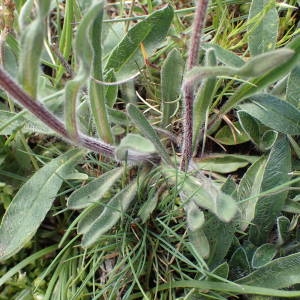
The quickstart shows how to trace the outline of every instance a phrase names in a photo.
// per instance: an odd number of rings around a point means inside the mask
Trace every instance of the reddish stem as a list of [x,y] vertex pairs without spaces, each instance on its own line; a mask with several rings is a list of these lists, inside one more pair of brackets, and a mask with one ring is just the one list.
[[[189,163],[192,157],[192,147],[193,125],[193,112],[194,90],[192,83],[185,83],[183,86],[184,101],[183,124],[183,144],[181,166],[180,165],[181,170],[186,171],[188,168]],[[207,12],[208,4],[209,0],[198,0],[195,13],[189,50],[187,62],[187,71],[191,70],[195,66],[198,64],[199,54],[200,45],[202,32],[205,24],[205,20]]]

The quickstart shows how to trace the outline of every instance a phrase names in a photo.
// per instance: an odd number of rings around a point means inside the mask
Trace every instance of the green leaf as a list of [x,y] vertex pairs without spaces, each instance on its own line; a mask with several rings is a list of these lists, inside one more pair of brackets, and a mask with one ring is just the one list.
[[279,216],[276,221],[277,227],[277,236],[278,234],[277,241],[277,245],[279,245],[279,246],[285,243],[288,238],[289,234],[289,230],[291,223],[289,219],[287,217],[283,216]]
[[295,200],[288,199],[285,204],[283,208],[283,211],[295,214],[300,214],[300,203],[297,201],[293,201]]
[[179,98],[181,91],[181,85],[184,68],[184,62],[178,50],[174,48],[168,55],[162,66],[161,73],[161,87],[162,109],[162,117],[161,126],[164,127],[168,126],[170,123],[170,118],[175,114],[176,110],[179,105]]
[[239,105],[241,109],[260,121],[260,122],[269,127],[277,131],[288,134],[293,135],[300,135],[300,112],[292,105],[285,101],[283,101],[276,97],[268,94],[260,94],[249,97],[247,101]]
[[[300,296],[300,291],[289,291],[267,288],[262,287],[245,285],[241,284],[237,284],[230,282],[218,282],[214,281],[202,280],[196,279],[198,280],[188,280],[174,281],[163,284],[153,288],[150,292],[154,293],[158,291],[168,291],[171,289],[181,289],[205,291],[218,291],[223,293],[226,292],[231,294],[234,293],[237,295],[245,295],[249,294],[258,295],[265,295],[277,297],[292,298],[292,297],[296,298]],[[142,293],[134,295],[139,295],[135,299],[142,297]],[[272,274],[269,274],[270,279],[272,278]],[[274,300],[276,298],[271,298]]]
[[254,24],[248,27],[250,33],[248,42],[251,56],[254,56],[274,49],[277,40],[279,21],[279,17],[276,9],[274,0],[252,0],[249,15],[250,20],[255,17],[259,16],[258,20],[256,19]]
[[11,135],[18,130],[22,128],[22,132],[35,133],[50,134],[54,134],[52,130],[45,125],[38,119],[28,114],[24,111],[17,113],[10,112],[2,110],[0,110],[0,135]]
[[[216,267],[211,273],[219,277],[227,279],[228,278],[229,270],[229,266],[227,262],[224,262]],[[216,278],[208,275],[209,279],[213,281],[220,281]]]
[[[111,85],[106,87],[105,97],[107,106],[111,109],[114,105],[117,99],[118,90],[118,86],[117,84],[115,85]],[[105,81],[108,82],[114,82],[116,81],[116,77],[113,70],[111,69],[105,76]]]
[[98,239],[115,225],[124,214],[135,197],[137,190],[137,180],[135,180],[125,188],[115,195],[106,205],[102,213],[94,222],[86,232],[84,233],[82,241],[82,246],[86,248],[96,243]]
[[116,168],[112,170],[105,173],[101,176],[78,189],[75,190],[70,196],[67,201],[67,205],[69,209],[80,209],[84,208],[88,206],[92,203],[98,202],[104,195],[122,175],[124,171],[124,168]]
[[187,221],[188,228],[192,231],[195,231],[201,228],[203,225],[205,221],[203,210],[200,209],[194,202],[195,201],[187,201],[186,197],[183,195],[181,195],[182,202],[185,203],[184,207],[185,209]]
[[[46,16],[50,7],[50,1],[44,1],[40,0],[38,3],[37,15],[36,19],[29,24],[25,25],[25,21],[22,25],[26,26],[22,28],[21,39],[21,45],[19,63],[19,72],[20,82],[22,86],[27,93],[35,99],[37,95],[37,90],[39,74],[40,70],[40,57],[42,52],[44,40],[45,26],[46,22],[45,21]],[[23,6],[26,12],[21,12],[20,17],[20,24],[25,20],[21,20],[29,11],[31,4],[27,6]]]
[[156,153],[156,149],[151,141],[138,134],[127,134],[121,141],[119,145],[116,149],[115,154],[118,160],[126,160],[127,155],[128,151],[134,151],[146,153],[152,154],[151,153]]
[[222,154],[213,154],[196,160],[196,165],[201,169],[213,172],[222,173],[226,174],[227,173],[231,173],[236,171],[240,168],[246,167],[249,163],[254,162],[256,158],[251,156],[244,155]]
[[206,50],[207,50],[211,48],[215,50],[215,53],[219,61],[228,66],[238,68],[244,65],[244,61],[239,56],[234,53],[223,48],[216,44],[208,43],[203,43],[201,47]]
[[175,169],[163,168],[163,172],[164,172],[166,176],[168,181],[176,185],[187,201],[193,201],[200,207],[207,209],[217,216],[221,221],[229,222],[234,216],[237,211],[237,206],[235,201],[230,196],[223,193],[219,187],[214,184],[212,180],[202,177],[199,179],[190,175]]
[[299,102],[300,88],[299,81],[300,83],[300,67],[298,64],[291,72],[288,77],[287,86],[286,96],[286,100],[297,108],[300,108]]
[[259,247],[256,250],[252,258],[251,264],[253,268],[259,268],[265,265],[271,261],[275,256],[277,252],[275,245],[271,244],[264,244]]
[[132,104],[128,104],[127,107],[127,111],[130,117],[135,124],[142,133],[152,142],[155,147],[157,151],[165,162],[169,164],[172,164],[170,157],[166,151],[165,147],[162,144],[157,134],[152,127],[145,117],[139,110],[139,109]]
[[[208,78],[203,80],[200,87],[197,92],[194,102],[193,111],[193,151],[195,151],[198,144],[203,134],[201,134],[201,130],[206,118],[208,111],[209,113],[211,103],[212,103],[215,93],[215,89],[217,81],[216,77],[211,77],[213,78]],[[208,49],[206,53],[205,61],[205,65],[210,66],[217,66],[216,54],[214,49]]]
[[172,21],[174,12],[172,7],[169,5],[154,12],[148,17],[131,28],[122,40],[114,49],[108,59],[105,69],[107,72],[111,69],[115,70],[116,77],[118,81],[129,77],[137,73],[144,66],[144,59],[140,46],[143,45],[147,54],[151,56],[156,48],[160,47],[167,34]]
[[291,49],[287,48],[283,48],[265,53],[259,55],[252,58],[240,68],[236,68],[225,66],[197,66],[186,73],[185,78],[186,81],[196,83],[204,78],[209,78],[219,76],[239,76],[248,78],[260,76],[268,72],[289,61],[295,55],[295,51]]
[[300,37],[296,37],[288,44],[287,48],[294,50],[295,54],[286,62],[278,66],[274,69],[269,71],[265,74],[259,77],[255,78],[248,83],[242,84],[236,91],[225,103],[220,110],[220,114],[225,114],[229,111],[243,99],[257,93],[264,88],[282,77],[287,74],[290,70],[294,68],[298,61],[300,53]]
[[276,141],[278,134],[276,131],[270,130],[260,123],[260,122],[244,111],[239,111],[237,112],[240,123],[243,129],[252,141],[261,151],[265,151],[270,149]]
[[154,195],[150,194],[148,197],[147,201],[142,205],[138,213],[138,215],[141,219],[143,224],[144,223],[147,221],[151,214],[153,212],[157,205],[159,197],[159,193],[157,191]]
[[193,246],[197,252],[197,255],[199,255],[204,258],[208,258],[210,254],[210,246],[206,236],[202,228],[198,228],[194,230],[190,230],[188,234],[189,234],[189,239]]
[[90,228],[97,218],[99,217],[103,210],[103,204],[99,203],[94,203],[86,208],[80,215],[80,218],[77,227],[77,233],[80,234],[85,234]]
[[218,141],[219,142],[225,145],[235,145],[243,143],[249,141],[249,138],[245,131],[241,126],[240,122],[234,122],[231,127],[227,125],[223,126],[216,134],[215,137]]
[[76,149],[68,152],[54,159],[39,170],[21,187],[11,203],[3,217],[0,229],[0,260],[3,261],[7,259],[19,251],[33,236],[48,212],[52,205],[63,181],[63,177],[68,174],[71,168],[82,155],[82,151]]
[[230,277],[234,279],[240,278],[250,273],[250,264],[245,250],[243,247],[239,247],[233,254],[229,261],[230,271]]
[[300,283],[300,274],[299,270],[300,266],[300,253],[296,253],[285,257],[279,258],[270,262],[247,276],[240,279],[235,282],[239,284],[244,284],[254,286],[268,288],[274,288],[278,289],[290,287],[295,284]]
[[[288,192],[286,189],[275,194],[267,194],[259,199],[256,205],[254,218],[250,230],[249,237],[252,243],[256,245],[260,245],[264,243],[268,240],[270,231],[271,231],[277,217],[280,213],[284,205]],[[289,181],[291,168],[291,152],[288,140],[285,136],[279,136],[271,150],[266,165],[262,184],[261,185],[261,192],[266,192],[271,189]]]
[[278,66],[283,64],[291,59],[295,55],[295,51],[291,49],[287,48],[283,48],[277,50],[271,51],[255,56],[242,66],[238,70],[237,75],[241,76],[250,77],[254,77],[262,75],[267,72],[270,71]]
[[239,205],[241,217],[240,218],[241,223],[240,226],[242,231],[245,231],[253,219],[255,214],[255,210],[256,204],[258,200],[260,192],[266,165],[266,158],[263,156],[259,159],[250,167],[248,169],[242,178],[239,185],[237,195],[238,193],[238,200],[241,201]]
[[218,266],[224,259],[232,243],[235,231],[235,226],[234,222],[224,223],[220,221],[217,217],[212,216],[204,223],[203,230],[208,240],[210,249],[210,253],[208,261],[209,266],[214,267]]

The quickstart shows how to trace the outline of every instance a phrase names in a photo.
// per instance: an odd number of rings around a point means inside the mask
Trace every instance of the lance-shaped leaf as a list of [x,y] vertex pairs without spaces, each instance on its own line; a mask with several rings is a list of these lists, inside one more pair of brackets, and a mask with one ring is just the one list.
[[82,156],[83,152],[76,149],[68,152],[54,159],[39,170],[21,187],[8,208],[2,220],[0,227],[0,260],[3,261],[10,257],[20,250],[33,236],[50,209],[60,187],[63,182],[63,177],[70,172],[70,170],[78,159]]
[[275,245],[267,243],[268,244],[264,244],[257,248],[253,255],[252,259],[251,264],[253,268],[259,268],[268,263],[274,258],[277,252]]
[[300,111],[295,107],[289,103],[269,94],[259,94],[251,97],[245,102],[239,105],[240,108],[248,114],[257,119],[262,123],[267,126],[279,132],[292,135],[300,135]]
[[168,55],[162,66],[161,73],[161,87],[162,109],[162,117],[161,126],[164,127],[168,126],[170,123],[170,118],[175,114],[176,110],[179,105],[179,99],[181,87],[182,78],[184,69],[184,62],[178,50],[173,49]]
[[68,199],[67,205],[69,209],[80,209],[84,208],[88,206],[92,203],[99,201],[103,196],[121,176],[124,171],[124,168],[117,168],[103,174],[103,175],[78,189],[73,192]]
[[170,157],[166,151],[165,147],[162,144],[157,134],[153,128],[142,113],[139,110],[139,109],[132,104],[128,104],[127,107],[127,111],[131,119],[142,133],[152,142],[155,147],[157,151],[165,162],[169,164],[172,164]]
[[44,39],[45,23],[45,18],[47,14],[50,7],[50,1],[39,0],[38,3],[37,15],[36,19],[29,24],[25,25],[27,20],[25,20],[28,16],[29,10],[31,9],[32,1],[28,1],[28,5],[24,5],[23,12],[21,12],[19,22],[22,27],[21,41],[21,45],[19,70],[20,82],[27,93],[34,98],[36,98],[37,94],[38,79],[39,75],[40,65],[40,58],[42,51]]
[[200,80],[204,78],[209,78],[217,76],[235,76],[235,75],[248,78],[260,76],[266,73],[287,62],[295,55],[295,51],[291,49],[287,48],[276,50],[261,54],[252,58],[246,63],[242,66],[238,68],[231,67],[225,66],[198,66],[189,71],[185,77],[185,80],[189,82],[190,81],[196,83]]
[[[201,136],[201,128],[205,121],[206,115],[209,110],[210,105],[214,97],[214,92],[217,81],[215,76],[210,78],[207,78],[203,80],[200,87],[197,92],[194,103],[193,112],[193,150],[195,151],[200,140]],[[206,62],[205,62],[207,66],[213,66],[217,65],[216,55],[214,49],[208,49],[206,53]]]
[[104,209],[100,216],[99,216],[83,235],[82,244],[83,247],[88,247],[95,243],[98,239],[115,225],[124,214],[135,197],[137,190],[137,180],[134,180],[125,188],[118,193],[106,204]]
[[292,69],[294,68],[298,61],[300,53],[300,37],[296,37],[292,42],[287,45],[287,48],[294,50],[295,54],[289,59],[285,63],[281,64],[259,77],[255,78],[248,83],[242,84],[237,90],[226,102],[221,108],[220,111],[221,114],[225,114],[231,109],[240,101],[244,98],[248,97],[256,93],[264,88],[270,84],[281,78],[285,75]]
[[263,156],[259,159],[250,167],[248,169],[241,179],[238,189],[238,197],[241,216],[240,221],[241,219],[241,230],[246,230],[246,229],[254,218],[256,204],[258,200],[260,192],[266,165],[266,158]]
[[278,289],[291,287],[292,285],[300,283],[300,274],[299,270],[300,266],[300,253],[296,253],[285,257],[282,257],[272,261],[246,276],[236,281],[236,283],[267,288],[273,288]]
[[275,5],[276,1],[272,0],[252,0],[249,15],[249,19],[256,18],[255,23],[250,25],[248,29],[250,34],[249,35],[249,46],[250,52],[252,56],[260,54],[274,49],[277,40],[279,21],[279,17]]
[[300,78],[300,65],[298,64],[291,72],[288,77],[286,94],[286,98],[288,102],[292,104],[296,107],[298,108],[300,107],[299,103],[300,97],[300,84],[299,86]]
[[[270,232],[277,218],[284,206],[288,192],[286,189],[275,194],[267,194],[258,200],[255,209],[255,216],[252,222],[253,224],[250,228],[250,232],[249,237],[252,243],[256,245],[260,245],[264,243],[268,240]],[[291,163],[291,152],[289,143],[286,137],[280,135],[271,150],[265,168],[263,180],[261,184],[261,192],[266,192],[271,189],[287,183],[290,179]]]
[[114,49],[108,59],[105,69],[107,72],[111,69],[115,70],[116,78],[119,80],[125,79],[137,73],[143,67],[145,58],[143,55],[142,51],[146,52],[144,54],[151,56],[156,48],[160,47],[167,34],[172,21],[174,12],[171,6],[167,6],[154,12],[148,17],[131,28],[122,40]]
[[239,68],[239,67],[243,66],[244,62],[242,58],[239,58],[241,57],[235,54],[235,53],[225,49],[216,44],[210,43],[204,43],[200,46],[205,50],[214,49],[215,53],[217,57],[218,61],[222,62],[222,63],[231,67]]

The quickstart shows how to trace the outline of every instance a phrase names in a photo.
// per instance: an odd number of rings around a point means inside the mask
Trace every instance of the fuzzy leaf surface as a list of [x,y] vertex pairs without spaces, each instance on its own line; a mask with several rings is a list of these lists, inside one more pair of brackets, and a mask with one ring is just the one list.
[[68,152],[54,159],[39,170],[21,187],[8,208],[2,220],[0,227],[0,261],[5,260],[19,251],[31,238],[35,233],[51,207],[62,184],[64,175],[69,173],[70,169],[82,155],[82,151],[76,149]]

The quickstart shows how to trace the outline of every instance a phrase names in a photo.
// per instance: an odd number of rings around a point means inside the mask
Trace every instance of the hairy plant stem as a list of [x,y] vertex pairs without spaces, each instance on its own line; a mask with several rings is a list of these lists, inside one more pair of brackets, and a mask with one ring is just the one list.
[[[192,157],[192,148],[193,126],[193,110],[194,92],[194,88],[192,83],[184,83],[183,86],[183,102],[184,107],[183,118],[183,141],[182,158],[181,162],[180,169],[184,171],[187,171],[189,163]],[[187,71],[191,70],[195,66],[198,64],[200,44],[202,31],[204,27],[207,11],[208,4],[209,0],[198,0],[197,3],[193,25],[191,38],[188,55],[187,64]]]
[[[63,122],[59,119],[42,104],[38,101],[36,101],[25,92],[10,76],[1,66],[0,69],[0,87],[5,91],[20,104],[37,117],[45,124],[52,129],[67,141],[76,145],[81,146],[92,151],[105,155],[105,156],[115,158],[115,147],[100,140],[85,135],[81,133],[78,134],[77,140],[72,140],[70,135],[67,131]],[[127,159],[132,162],[139,162],[148,161],[154,163],[160,162],[160,157],[156,155],[140,153],[135,151],[129,151],[128,154]]]

